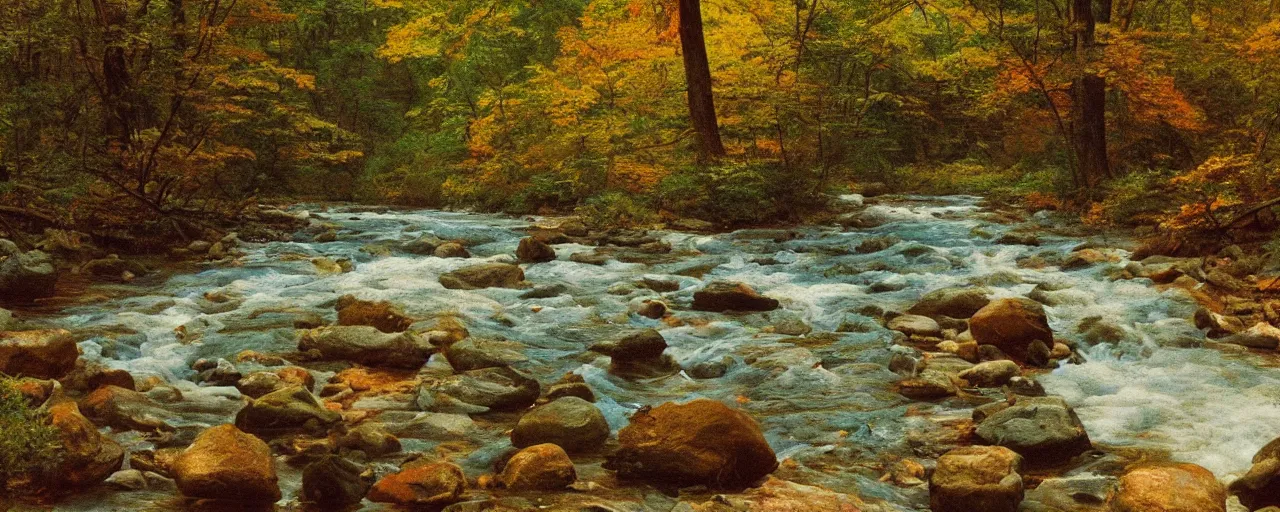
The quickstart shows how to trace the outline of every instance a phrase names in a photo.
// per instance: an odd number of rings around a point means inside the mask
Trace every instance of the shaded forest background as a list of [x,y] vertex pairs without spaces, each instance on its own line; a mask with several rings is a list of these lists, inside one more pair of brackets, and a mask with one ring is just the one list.
[[72,228],[92,233],[198,231],[214,212],[229,218],[260,200],[324,199],[525,212],[578,210],[594,222],[624,225],[690,216],[732,226],[799,218],[832,193],[882,189],[927,193],[974,193],[1021,199],[1036,208],[1071,209],[1094,223],[1149,224],[1163,230],[1213,232],[1265,209],[1279,196],[1275,135],[1280,118],[1280,0],[703,0],[700,5],[723,155],[701,145],[689,117],[679,15],[682,0],[0,0],[0,221],[31,226]]

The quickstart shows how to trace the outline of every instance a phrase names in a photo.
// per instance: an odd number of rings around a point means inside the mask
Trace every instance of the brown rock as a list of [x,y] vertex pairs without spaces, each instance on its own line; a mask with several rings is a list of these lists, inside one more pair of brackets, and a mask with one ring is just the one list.
[[694,294],[693,310],[702,311],[721,312],[734,311],[771,311],[778,308],[779,302],[775,299],[763,296],[744,283],[728,282],[712,282]]
[[84,398],[80,403],[83,413],[98,423],[119,430],[135,430],[145,432],[170,431],[175,429],[166,422],[174,416],[142,393],[116,386],[103,386]]
[[410,333],[384,333],[373,327],[365,326],[334,326],[320,328],[304,332],[299,341],[299,350],[304,351],[316,350],[323,359],[352,361],[370,366],[382,366],[396,368],[417,368],[423,365],[435,350],[430,343]]
[[930,496],[931,510],[935,512],[1016,512],[1024,496],[1024,487],[1020,474],[1022,457],[1008,448],[985,446],[971,446],[952,450],[938,459],[936,468],[930,480]]
[[558,445],[547,443],[528,447],[515,454],[506,464],[501,474],[500,479],[504,486],[512,490],[543,490],[548,491],[564,489],[576,480],[576,472],[572,461],[564,450]]
[[413,324],[414,320],[403,313],[399,307],[387,301],[372,302],[358,299],[351,295],[345,295],[338,300],[336,307],[338,314],[338,325],[348,326],[361,325],[374,327],[383,332],[388,333],[404,332]]
[[433,252],[433,256],[440,258],[468,258],[471,256],[469,252],[462,244],[455,242],[447,242],[437,246]]
[[556,259],[556,254],[554,249],[546,242],[533,237],[528,237],[521,240],[516,251],[516,255],[519,261],[527,263],[539,263],[552,261]]
[[1047,318],[1042,305],[1029,299],[1015,298],[994,301],[974,314],[970,321],[970,331],[977,342],[982,345],[993,345],[1016,360],[1025,360],[1030,345],[1036,340],[1049,344],[1053,343],[1053,333],[1047,322]]
[[518,288],[525,278],[524,272],[519,266],[502,263],[486,263],[466,267],[441,275],[439,281],[446,289],[454,289],[469,290],[495,287],[508,288]]
[[610,435],[610,428],[605,418],[598,408],[590,402],[578,397],[564,397],[534,409],[523,415],[511,433],[512,444],[520,448],[549,443],[571,452],[591,451],[602,447]]
[[750,416],[716,401],[701,399],[685,404],[667,403],[652,409],[642,409],[632,416],[630,424],[619,432],[619,449],[605,464],[606,469],[616,470],[620,478],[667,482],[682,485],[703,485],[732,488],[747,487],[777,469],[776,456],[764,438],[757,423]]
[[1147,465],[1131,470],[1120,479],[1119,486],[1111,500],[1114,512],[1226,512],[1226,491],[1213,474],[1202,467],[1191,464]]
[[438,463],[411,463],[399,472],[386,476],[376,483],[369,492],[367,498],[374,502],[431,507],[442,507],[459,501],[465,488],[466,479],[460,467],[453,464],[440,462]]
[[1231,494],[1238,496],[1242,504],[1252,510],[1270,506],[1280,506],[1280,439],[1276,439],[1264,446],[1252,459],[1253,464],[1246,474],[1231,483],[1230,488]]
[[0,332],[0,373],[15,377],[31,377],[41,379],[59,378],[65,375],[73,369],[79,356],[79,352],[75,341],[68,330],[58,329],[54,330],[20,331]]
[[60,486],[71,487],[81,487],[99,483],[122,467],[124,456],[124,450],[117,442],[101,434],[96,426],[82,415],[74,402],[63,402],[49,407],[48,416],[49,423],[57,432],[62,451],[58,464],[49,474],[47,480]]
[[205,430],[194,441],[174,462],[171,470],[179,490],[183,495],[193,498],[250,502],[276,502],[281,498],[275,466],[270,449],[263,441],[230,425],[222,425]]

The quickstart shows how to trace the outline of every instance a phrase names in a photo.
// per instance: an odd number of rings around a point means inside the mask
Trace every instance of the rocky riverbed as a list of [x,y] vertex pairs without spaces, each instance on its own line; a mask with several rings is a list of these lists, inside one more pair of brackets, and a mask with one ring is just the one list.
[[[1248,294],[1262,269],[1236,253],[1209,260],[1133,259],[1125,241],[1074,232],[1047,212],[1024,216],[985,210],[974,197],[866,199],[849,195],[838,202],[844,211],[830,226],[710,233],[690,221],[683,230],[591,232],[578,220],[337,206],[293,208],[289,213],[302,228],[288,240],[249,242],[233,236],[189,245],[178,257],[206,256],[201,267],[161,276],[116,260],[84,266],[85,274],[104,277],[69,305],[0,316],[0,371],[17,376],[29,402],[47,408],[67,455],[56,470],[24,484],[46,490],[13,506],[67,510],[169,510],[252,506],[285,510],[329,506],[376,510],[399,506],[456,511],[485,510],[1180,511],[1259,510],[1280,501],[1280,434],[1280,376],[1273,367],[1280,331],[1270,326],[1271,305]],[[22,271],[42,270],[39,256],[22,254]]]

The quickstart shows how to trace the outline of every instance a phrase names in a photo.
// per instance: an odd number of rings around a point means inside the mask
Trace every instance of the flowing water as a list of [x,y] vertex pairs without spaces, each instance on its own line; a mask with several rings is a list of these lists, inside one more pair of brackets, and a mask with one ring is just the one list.
[[[975,406],[999,396],[971,394],[936,402],[914,402],[894,392],[898,376],[886,368],[895,349],[894,335],[863,315],[869,306],[902,312],[929,290],[950,286],[983,285],[997,297],[1024,296],[1042,282],[1054,290],[1049,322],[1061,338],[1076,341],[1087,361],[1037,376],[1051,394],[1061,395],[1075,406],[1095,444],[1107,448],[1167,451],[1174,459],[1201,464],[1226,481],[1246,470],[1252,453],[1280,432],[1280,377],[1260,357],[1200,347],[1204,338],[1189,322],[1196,304],[1184,291],[1156,289],[1148,280],[1112,280],[1107,275],[1128,262],[1125,251],[1110,250],[1117,261],[1073,271],[1026,263],[1028,257],[1064,255],[1083,240],[1041,235],[1041,246],[1000,245],[990,241],[1015,227],[994,222],[973,197],[905,198],[868,206],[864,214],[885,221],[877,228],[857,230],[817,227],[707,235],[667,232],[659,234],[675,250],[646,263],[611,262],[601,267],[569,261],[569,255],[594,248],[575,244],[558,245],[558,261],[526,266],[527,280],[536,285],[564,284],[567,292],[553,298],[521,299],[521,289],[445,290],[436,279],[442,273],[483,260],[508,261],[531,220],[480,214],[315,207],[311,217],[339,225],[339,241],[317,244],[301,233],[295,241],[245,245],[242,264],[175,276],[128,297],[69,308],[48,322],[97,335],[81,344],[86,358],[132,372],[139,380],[155,375],[179,387],[184,396],[171,423],[192,428],[230,421],[241,402],[233,387],[197,387],[190,364],[198,358],[231,358],[243,350],[286,353],[296,349],[296,331],[272,312],[316,312],[332,319],[335,299],[344,294],[401,304],[410,316],[428,318],[447,312],[461,315],[474,337],[511,340],[527,360],[515,365],[548,385],[569,371],[586,378],[615,432],[639,406],[703,397],[735,402],[758,419],[783,464],[779,477],[857,495],[885,510],[927,510],[927,490],[879,481],[888,466],[905,456],[927,461],[957,437],[954,427]],[[587,345],[610,337],[628,327],[657,327],[683,367],[730,360],[724,377],[699,380],[683,374],[655,381],[628,382],[607,374],[608,358],[584,352]],[[714,279],[741,281],[782,302],[782,309],[768,313],[729,316],[688,311],[693,292]],[[468,242],[473,259],[443,259],[399,253],[376,256],[360,250],[370,244],[407,241],[425,234]],[[468,435],[472,452],[457,457],[472,476],[485,470],[505,448],[504,424],[478,421]],[[67,502],[68,509],[167,508],[173,493],[114,494]],[[632,305],[655,297],[668,302],[684,322],[676,327],[630,313]],[[333,274],[319,273],[310,258],[353,259],[355,271]],[[889,248],[865,255],[852,250],[864,240],[882,236],[897,237]],[[634,284],[646,277],[679,282],[679,291],[659,293]],[[1100,320],[1110,327],[1108,341],[1098,342],[1079,327]],[[442,441],[405,439],[406,450],[431,452]],[[149,447],[140,437],[116,436],[132,449]],[[295,474],[283,476],[288,504],[297,485]],[[203,298],[211,291],[235,298],[218,306]],[[412,409],[412,404],[388,400],[371,406]],[[807,336],[782,335],[803,324],[813,328]],[[605,474],[596,465],[579,469],[585,477]],[[1034,217],[1028,222],[1049,224],[1053,219]]]

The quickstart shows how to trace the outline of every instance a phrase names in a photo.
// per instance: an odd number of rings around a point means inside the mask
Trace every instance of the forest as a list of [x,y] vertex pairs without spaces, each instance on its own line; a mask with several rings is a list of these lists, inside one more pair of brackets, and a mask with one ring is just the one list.
[[731,226],[800,218],[822,193],[863,189],[992,195],[1068,209],[1092,221],[1211,231],[1239,211],[1276,198],[1274,133],[1280,126],[1280,6],[1275,1],[1111,0],[768,1],[708,0],[700,5],[701,23],[683,27],[677,0],[428,1],[424,0],[6,0],[0,8],[0,53],[7,62],[0,80],[0,196],[6,220],[110,232],[124,224],[168,232],[214,210],[232,215],[243,203],[278,198],[339,200],[528,213],[584,209],[603,221],[624,224],[695,216]]
[[0,0],[0,510],[584,512],[1280,512],[1280,71],[1280,0]]

